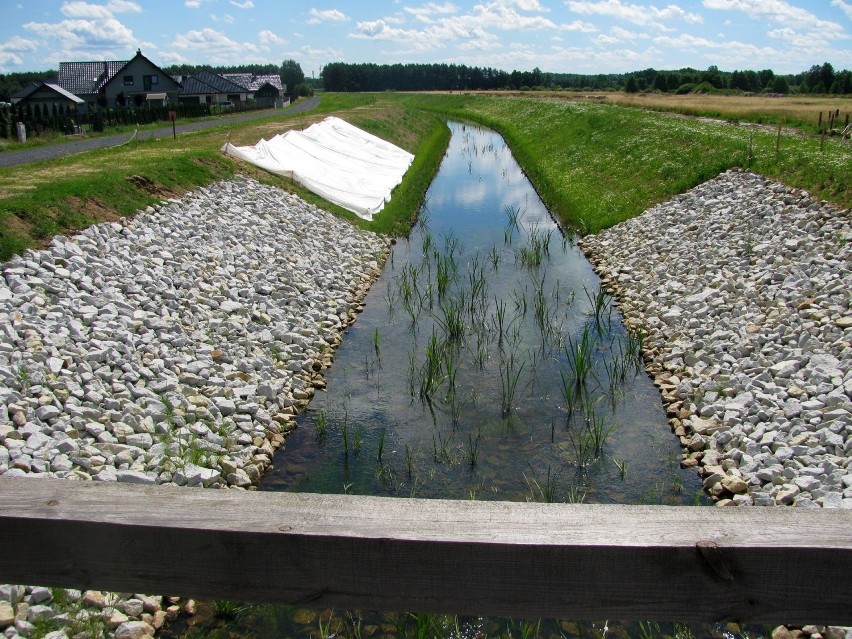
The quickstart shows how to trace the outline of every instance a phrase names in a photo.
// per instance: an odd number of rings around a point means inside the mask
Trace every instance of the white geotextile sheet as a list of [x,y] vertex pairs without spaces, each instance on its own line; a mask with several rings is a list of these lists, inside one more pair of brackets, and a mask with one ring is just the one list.
[[292,130],[268,140],[261,139],[256,145],[236,147],[228,143],[222,148],[224,152],[247,161],[273,173],[291,178],[322,197],[368,220],[390,200],[392,190],[397,186],[414,159],[413,155],[336,117],[330,117],[301,131]]

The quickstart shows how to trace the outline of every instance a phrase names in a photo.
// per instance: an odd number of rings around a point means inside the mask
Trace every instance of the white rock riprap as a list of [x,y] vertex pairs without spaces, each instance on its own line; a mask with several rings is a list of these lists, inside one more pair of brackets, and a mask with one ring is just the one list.
[[71,238],[57,237],[46,250],[30,252],[1,266],[0,301],[0,474],[188,485],[248,487],[259,479],[298,406],[311,397],[317,372],[327,365],[341,332],[357,312],[365,290],[376,276],[388,249],[387,240],[355,228],[285,192],[243,179],[210,186],[150,210],[125,224],[112,223],[95,226]]
[[[330,363],[343,329],[357,316],[364,296],[389,252],[388,240],[356,228],[286,192],[244,178],[212,185],[148,210],[130,221],[94,226],[73,237],[56,237],[45,251],[31,251],[0,266],[0,475],[249,489],[257,483],[300,408],[323,383],[319,373]],[[7,637],[29,636],[39,623],[67,629],[69,635],[92,620],[117,636],[147,636],[178,611],[140,595],[48,590],[36,587],[0,586],[0,627]],[[70,604],[53,605],[57,594]]]
[[662,392],[672,425],[685,447],[684,466],[699,466],[707,490],[722,504],[783,505],[852,508],[852,254],[852,217],[850,211],[813,200],[808,194],[748,172],[732,170],[611,229],[583,239],[582,246],[607,287],[616,294],[628,326],[645,330],[646,365]]

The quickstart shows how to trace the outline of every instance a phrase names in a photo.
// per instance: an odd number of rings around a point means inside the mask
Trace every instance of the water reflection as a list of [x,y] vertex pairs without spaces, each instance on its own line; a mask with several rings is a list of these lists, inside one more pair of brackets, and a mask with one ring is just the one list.
[[397,244],[381,278],[373,285],[363,313],[349,330],[327,375],[327,391],[318,393],[263,482],[262,489],[445,498],[633,503],[692,503],[702,496],[696,474],[678,468],[679,444],[669,431],[658,393],[641,369],[641,335],[628,335],[610,299],[601,293],[598,279],[570,236],[562,235],[499,135],[479,128],[451,123],[452,140],[410,238]]

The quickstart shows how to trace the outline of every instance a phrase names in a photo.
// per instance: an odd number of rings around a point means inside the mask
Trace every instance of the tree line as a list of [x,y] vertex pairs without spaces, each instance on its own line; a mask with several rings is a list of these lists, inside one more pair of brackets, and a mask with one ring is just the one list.
[[[421,90],[558,89],[587,90],[623,90],[629,92],[655,91],[669,93],[710,92],[841,94],[852,94],[852,70],[836,71],[828,61],[796,74],[775,74],[771,69],[722,71],[715,65],[703,70],[684,68],[676,70],[656,70],[652,68],[621,74],[585,74],[544,72],[537,68],[530,71],[506,71],[493,68],[441,63],[431,64],[389,64],[332,62],[326,65],[319,76],[325,90],[348,92],[398,90],[417,91]],[[288,58],[280,66],[273,64],[253,64],[222,66],[180,64],[163,67],[163,71],[171,75],[192,75],[202,70],[220,73],[278,74],[290,97],[312,95],[314,82],[306,79],[298,62]],[[56,79],[58,71],[49,71],[0,74],[0,102],[9,102],[11,95],[30,83]]]
[[852,72],[845,70],[837,72],[828,61],[797,74],[779,75],[768,69],[759,71],[750,70],[726,72],[713,65],[704,71],[686,67],[675,71],[649,69],[621,74],[594,74],[548,73],[536,68],[531,71],[511,71],[452,64],[388,64],[334,62],[326,65],[321,72],[323,87],[329,91],[379,91],[392,90],[415,91],[423,90],[554,89],[599,90],[624,90],[630,92],[656,91],[669,93],[718,92],[852,94]]

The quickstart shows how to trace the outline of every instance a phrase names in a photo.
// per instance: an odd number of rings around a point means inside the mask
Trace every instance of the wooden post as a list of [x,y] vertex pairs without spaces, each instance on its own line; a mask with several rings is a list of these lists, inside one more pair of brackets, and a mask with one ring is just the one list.
[[780,146],[782,127],[782,123],[779,123],[777,132],[775,150],[775,159],[776,165],[780,158]]
[[7,549],[0,564],[0,582],[132,592],[172,593],[190,597],[352,609],[473,614],[535,618],[652,620],[852,625],[849,586],[852,573],[852,511],[790,508],[737,508],[586,505],[432,500],[194,489],[0,477],[0,547]]

